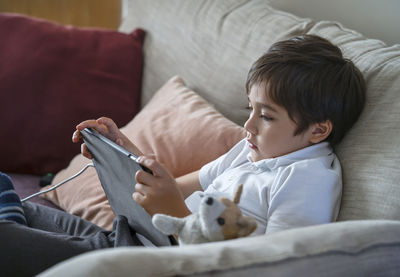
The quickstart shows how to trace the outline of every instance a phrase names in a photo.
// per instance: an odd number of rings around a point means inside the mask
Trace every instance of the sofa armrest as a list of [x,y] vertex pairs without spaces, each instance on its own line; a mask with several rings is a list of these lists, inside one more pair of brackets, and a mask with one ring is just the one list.
[[168,276],[198,274],[206,276],[242,276],[262,275],[269,276],[339,276],[343,274],[347,276],[362,276],[378,274],[382,276],[390,276],[400,272],[400,222],[384,220],[367,220],[363,221],[348,221],[295,229],[279,232],[274,234],[199,245],[190,245],[179,247],[147,248],[125,248],[101,250],[81,255],[59,264],[39,275],[44,277],[57,276],[125,276],[139,275],[144,276]]

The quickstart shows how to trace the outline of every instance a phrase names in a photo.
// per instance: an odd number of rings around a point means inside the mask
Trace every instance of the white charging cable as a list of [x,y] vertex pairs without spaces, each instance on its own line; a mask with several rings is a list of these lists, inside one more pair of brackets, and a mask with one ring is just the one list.
[[35,193],[21,200],[21,202],[24,202],[32,198],[37,196],[51,191],[59,187],[69,181],[77,177],[83,173],[86,169],[90,167],[94,167],[93,163],[89,163],[77,173],[74,175],[66,179],[54,186],[46,190]]

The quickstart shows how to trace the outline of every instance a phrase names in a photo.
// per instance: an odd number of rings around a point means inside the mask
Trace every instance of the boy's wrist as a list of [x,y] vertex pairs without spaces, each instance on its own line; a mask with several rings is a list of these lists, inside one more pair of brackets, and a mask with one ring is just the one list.
[[181,218],[185,217],[191,214],[191,212],[188,208],[184,202],[181,203],[183,204],[178,206],[172,207],[170,208],[172,209],[165,210],[162,212],[159,213],[167,214],[167,215]]
[[185,203],[182,208],[181,207],[180,211],[174,216],[182,218],[187,216],[191,214],[191,212],[186,205]]

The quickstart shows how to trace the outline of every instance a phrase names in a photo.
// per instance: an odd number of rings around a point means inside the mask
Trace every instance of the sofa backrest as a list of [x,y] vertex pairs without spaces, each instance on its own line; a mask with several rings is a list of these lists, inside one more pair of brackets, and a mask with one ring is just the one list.
[[360,34],[348,29],[337,23],[322,21],[315,24],[309,33],[323,36],[341,47],[345,56],[353,60],[362,72],[367,82],[367,102],[364,112],[355,126],[347,135],[343,141],[336,149],[342,164],[344,177],[344,191],[340,216],[341,220],[364,218],[400,219],[400,135],[400,44],[389,47],[379,40],[367,39]]
[[342,163],[344,176],[344,187],[340,220],[382,218],[400,220],[400,168],[397,164],[400,160],[400,128],[398,122],[400,116],[400,44],[388,48],[382,41],[367,39],[357,32],[345,28],[338,23],[325,21],[318,22],[273,9],[264,0],[169,0],[129,0],[127,13],[121,26],[120,31],[128,32],[137,27],[143,27],[147,32],[145,47],[145,62],[142,97],[143,104],[173,75],[179,74],[190,87],[211,103],[228,118],[239,124],[243,124],[248,116],[246,109],[247,99],[244,85],[248,71],[252,63],[276,41],[305,33],[317,34],[330,40],[342,49],[345,56],[353,60],[363,73],[366,79],[368,88],[367,105],[359,121],[336,150]]
[[186,84],[214,105],[222,113],[235,122],[242,125],[248,117],[247,107],[248,103],[244,84],[251,64],[268,49],[272,42],[305,32],[313,25],[311,19],[301,19],[286,13],[276,11],[261,1],[236,0],[208,1],[201,0],[141,1],[129,1],[128,14],[121,26],[121,30],[128,32],[134,26],[141,26],[148,31],[145,43],[145,64],[143,84],[143,101],[147,102],[151,96],[166,80],[177,74],[181,76]]
[[400,9],[400,1],[394,0],[377,1],[373,0],[338,0],[332,1],[310,0],[267,0],[272,7],[295,14],[302,17],[310,17],[317,20],[322,20],[339,21],[347,27],[356,30],[369,37],[379,39],[391,45],[400,42],[400,34],[396,26],[400,26],[400,18],[397,13]]

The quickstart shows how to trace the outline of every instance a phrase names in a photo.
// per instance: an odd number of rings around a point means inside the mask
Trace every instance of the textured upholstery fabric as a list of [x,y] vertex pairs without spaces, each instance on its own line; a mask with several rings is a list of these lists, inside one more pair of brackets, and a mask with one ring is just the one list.
[[169,1],[157,0],[151,1],[142,0],[128,2],[128,14],[121,26],[120,31],[130,32],[134,26],[140,26],[150,33],[145,42],[145,57],[146,61],[144,69],[142,101],[147,102],[155,91],[167,80],[173,75],[178,74],[184,79],[188,86],[214,105],[223,114],[238,124],[243,124],[248,117],[247,104],[247,98],[245,92],[245,81],[251,65],[260,55],[266,51],[273,42],[303,33],[310,28],[312,21],[308,19],[302,19],[288,13],[277,11],[269,7],[264,0],[249,1],[245,0],[177,0]]
[[196,274],[202,276],[397,276],[400,269],[400,221],[351,221],[294,229],[273,234],[216,243],[156,249],[128,248],[109,250],[102,250],[76,257],[59,265],[42,275],[47,277],[78,276],[176,276]]
[[399,123],[400,115],[400,44],[388,47],[380,41],[366,38],[354,31],[345,28],[337,23],[322,21],[313,26],[309,33],[323,36],[342,48],[344,55],[354,61],[364,75],[367,83],[367,101],[365,110],[355,126],[336,149],[342,164],[344,179],[342,205],[339,220],[360,219],[393,219],[400,220],[400,168],[398,164],[400,160],[400,127]]

